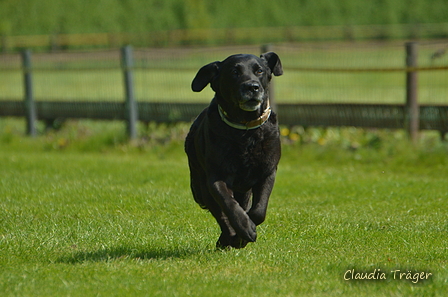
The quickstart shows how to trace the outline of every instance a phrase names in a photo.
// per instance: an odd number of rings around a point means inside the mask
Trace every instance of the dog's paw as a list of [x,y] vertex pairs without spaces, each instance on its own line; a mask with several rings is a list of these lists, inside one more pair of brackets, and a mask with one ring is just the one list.
[[221,235],[216,244],[217,249],[221,249],[222,250],[234,248],[238,249],[246,247],[247,243],[249,242],[243,239],[242,239],[237,235],[230,236],[222,234]]
[[245,215],[244,217],[239,220],[237,226],[233,226],[238,236],[245,240],[249,242],[255,242],[257,237],[256,229],[256,225],[255,224],[249,217],[250,216]]

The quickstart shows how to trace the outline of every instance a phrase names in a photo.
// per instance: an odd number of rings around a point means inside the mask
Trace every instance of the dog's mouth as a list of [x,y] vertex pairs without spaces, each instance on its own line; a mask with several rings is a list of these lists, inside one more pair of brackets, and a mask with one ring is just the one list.
[[241,101],[239,104],[240,109],[244,110],[245,111],[255,111],[259,109],[263,101],[256,98],[252,98],[252,99]]
[[263,102],[264,94],[263,90],[258,92],[249,92],[243,93],[239,101],[239,108],[245,111],[254,111],[258,110]]

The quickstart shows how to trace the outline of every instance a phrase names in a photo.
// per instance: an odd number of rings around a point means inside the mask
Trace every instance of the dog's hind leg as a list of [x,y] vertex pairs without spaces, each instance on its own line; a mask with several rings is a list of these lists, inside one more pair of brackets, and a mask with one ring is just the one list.
[[253,202],[250,210],[248,214],[252,221],[257,225],[261,224],[265,220],[268,203],[270,195],[272,191],[275,179],[276,173],[275,169],[266,179],[256,185],[253,189]]

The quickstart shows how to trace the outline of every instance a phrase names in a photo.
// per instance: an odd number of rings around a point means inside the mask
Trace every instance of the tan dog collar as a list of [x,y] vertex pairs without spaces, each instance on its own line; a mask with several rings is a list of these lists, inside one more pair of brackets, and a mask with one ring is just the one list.
[[271,114],[271,108],[268,100],[268,105],[261,116],[254,120],[245,122],[236,122],[232,121],[228,115],[222,108],[219,104],[218,106],[218,110],[221,118],[225,123],[231,127],[242,130],[249,130],[258,128],[268,121],[269,118]]

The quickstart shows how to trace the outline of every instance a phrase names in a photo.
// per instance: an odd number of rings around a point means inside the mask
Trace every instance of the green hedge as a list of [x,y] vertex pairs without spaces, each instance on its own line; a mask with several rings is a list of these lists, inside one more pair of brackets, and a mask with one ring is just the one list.
[[435,23],[448,22],[448,0],[409,0],[405,1],[393,0],[375,0],[363,1],[341,0],[278,0],[274,1],[260,0],[234,0],[218,1],[196,0],[99,0],[95,1],[79,0],[0,0],[0,35],[13,35],[71,33],[125,32],[147,32],[160,30],[202,28],[221,28],[330,25],[404,24]]

